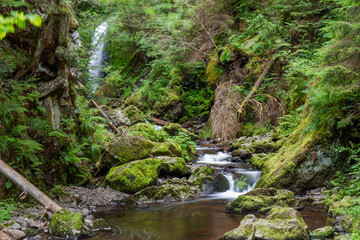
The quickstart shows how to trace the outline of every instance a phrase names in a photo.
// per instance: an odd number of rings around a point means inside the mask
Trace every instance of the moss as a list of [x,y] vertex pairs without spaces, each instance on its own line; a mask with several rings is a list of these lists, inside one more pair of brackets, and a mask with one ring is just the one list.
[[79,213],[73,213],[65,209],[63,209],[59,211],[55,213],[54,213],[51,219],[49,229],[50,227],[50,233],[54,236],[58,237],[62,237],[64,238],[70,236],[78,237],[88,235],[87,231],[84,226],[84,222],[83,215]]
[[302,218],[299,212],[294,209],[290,208],[286,208],[274,207],[269,213],[266,219],[258,219],[253,215],[247,215],[241,222],[239,227],[223,235],[220,240],[250,239],[266,239],[289,240],[295,240],[300,239],[304,240],[309,239],[309,232],[308,228],[306,224]]
[[120,191],[128,193],[135,193],[143,189],[148,186],[155,184],[158,178],[158,175],[162,169],[166,174],[180,176],[187,174],[190,172],[189,168],[183,158],[161,157],[157,158],[152,158],[141,160],[136,161],[116,167],[111,168],[105,179],[107,184],[113,188]]
[[140,160],[127,164],[122,165],[117,167],[111,168],[105,179],[108,184],[113,188],[120,191],[128,193],[135,193],[148,186],[154,184],[157,180],[161,165],[161,160],[152,158],[150,159]]
[[267,158],[260,160],[255,158],[255,165],[263,171],[263,174],[255,187],[265,187],[288,188],[297,191],[307,188],[322,186],[324,179],[327,179],[333,176],[335,172],[342,168],[344,164],[344,161],[340,161],[339,154],[332,150],[337,146],[321,145],[324,135],[321,131],[303,133],[303,129],[307,127],[309,118],[307,118],[302,121],[286,143],[277,153]]
[[189,182],[191,182],[191,184],[197,187],[201,188],[202,183],[204,179],[208,176],[213,174],[214,173],[213,169],[210,168],[205,166],[199,166],[195,168],[192,171],[191,175],[189,179]]
[[130,105],[124,109],[124,115],[128,118],[130,119],[131,125],[133,125],[140,122],[145,122],[145,115],[136,107],[132,105]]
[[215,86],[220,78],[222,74],[222,70],[219,66],[218,62],[211,60],[208,64],[206,68],[206,75],[208,79],[208,84],[211,85]]
[[329,226],[327,226],[325,227],[316,229],[310,233],[310,236],[313,238],[321,240],[325,240],[325,238],[331,237],[333,236],[335,231],[333,227]]
[[183,158],[177,157],[158,157],[157,159],[161,160],[161,170],[170,175],[174,175],[181,176],[186,175],[190,173],[190,169]]
[[164,156],[177,157],[181,157],[182,155],[182,149],[180,145],[178,144],[167,142],[163,142],[165,143],[160,143],[156,145],[155,146],[152,151],[151,155],[154,156]]
[[202,138],[212,138],[213,133],[212,130],[211,126],[211,122],[210,120],[207,122],[206,123],[199,133],[199,137]]
[[244,195],[239,196],[238,198],[227,204],[225,208],[227,211],[240,213],[249,212],[264,211],[265,209],[269,210],[276,205],[280,205],[284,206],[296,203],[295,202],[294,193],[290,191],[286,190],[278,190],[274,188],[270,188],[266,189],[261,187],[260,189],[256,189]]
[[104,163],[109,167],[115,166],[135,160],[143,159],[149,157],[150,154],[155,144],[147,139],[141,136],[123,136],[117,135],[111,141],[106,148],[107,153],[113,157],[111,158],[104,159]]

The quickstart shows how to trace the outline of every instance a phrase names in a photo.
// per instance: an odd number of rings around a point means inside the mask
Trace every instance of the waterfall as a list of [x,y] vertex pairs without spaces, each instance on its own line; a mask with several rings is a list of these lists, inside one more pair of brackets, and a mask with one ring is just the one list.
[[98,88],[100,83],[98,79],[101,75],[102,68],[101,67],[103,63],[103,55],[105,44],[103,40],[103,38],[106,34],[108,26],[108,22],[104,22],[96,28],[92,41],[92,46],[94,50],[93,51],[90,57],[89,68],[90,77],[91,85],[94,92]]

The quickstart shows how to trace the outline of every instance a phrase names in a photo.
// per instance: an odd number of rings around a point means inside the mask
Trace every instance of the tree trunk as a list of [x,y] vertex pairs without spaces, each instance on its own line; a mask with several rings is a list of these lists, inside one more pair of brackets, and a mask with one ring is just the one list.
[[19,187],[25,192],[29,194],[33,197],[48,210],[54,213],[61,210],[63,208],[60,206],[42,192],[37,188],[21,175],[1,160],[0,161],[0,173],[7,177],[9,180]]
[[266,68],[256,82],[252,89],[248,95],[245,99],[240,106],[240,107],[238,110],[238,111],[241,115],[244,109],[245,104],[253,97],[260,86],[265,78],[269,73],[272,69],[275,63],[277,58],[275,57],[274,56],[268,64]]

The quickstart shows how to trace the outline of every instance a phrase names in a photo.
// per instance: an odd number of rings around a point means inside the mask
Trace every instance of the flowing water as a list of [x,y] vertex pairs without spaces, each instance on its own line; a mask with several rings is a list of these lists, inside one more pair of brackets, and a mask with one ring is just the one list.
[[102,70],[101,66],[103,65],[103,60],[105,44],[104,37],[106,34],[108,26],[108,22],[104,22],[96,28],[92,41],[93,52],[92,53],[90,57],[89,67],[90,81],[92,85],[92,90],[95,91],[99,87],[100,83],[100,78],[102,74]]

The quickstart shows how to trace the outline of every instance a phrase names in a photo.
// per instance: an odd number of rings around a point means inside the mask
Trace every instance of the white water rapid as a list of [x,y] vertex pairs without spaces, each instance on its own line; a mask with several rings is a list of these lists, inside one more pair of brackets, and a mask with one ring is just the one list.
[[[218,174],[222,174],[229,182],[229,189],[225,192],[223,192],[212,194],[211,198],[220,198],[233,199],[254,189],[254,188],[262,173],[261,171],[254,170],[249,168],[246,164],[236,163],[231,162],[231,154],[226,152],[220,151],[216,152],[217,149],[213,148],[203,147],[196,147],[197,151],[201,154],[197,163],[207,165],[213,168]],[[241,182],[246,185],[239,189],[236,182]],[[226,168],[227,166],[231,166],[231,172],[228,172]],[[213,152],[210,150],[213,149]]]
[[108,26],[108,22],[104,22],[96,28],[92,41],[92,46],[94,50],[93,51],[90,57],[89,67],[90,81],[92,85],[93,91],[96,91],[100,84],[98,78],[101,77],[102,68],[101,67],[103,64],[103,55],[105,46],[104,37],[106,34]]

